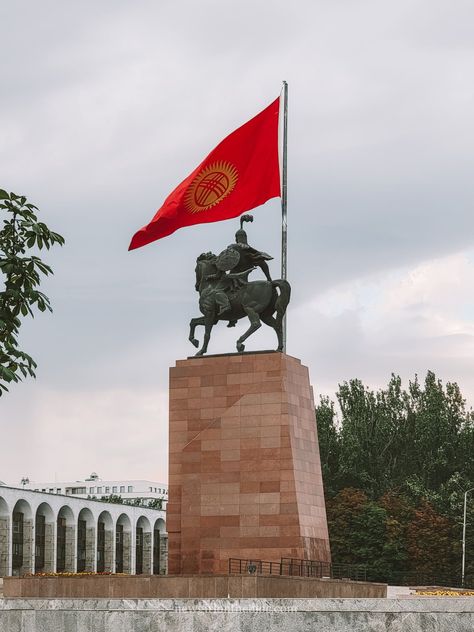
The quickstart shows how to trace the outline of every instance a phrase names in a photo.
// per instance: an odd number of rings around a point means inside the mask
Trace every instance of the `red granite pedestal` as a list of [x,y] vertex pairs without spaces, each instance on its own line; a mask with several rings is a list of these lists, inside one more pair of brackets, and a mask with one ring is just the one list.
[[228,558],[277,561],[284,557],[330,561],[330,553],[313,397],[307,368],[296,358],[278,352],[266,352],[202,357],[178,361],[170,371],[169,498],[167,509],[167,524],[169,539],[169,574],[217,574],[228,572]]

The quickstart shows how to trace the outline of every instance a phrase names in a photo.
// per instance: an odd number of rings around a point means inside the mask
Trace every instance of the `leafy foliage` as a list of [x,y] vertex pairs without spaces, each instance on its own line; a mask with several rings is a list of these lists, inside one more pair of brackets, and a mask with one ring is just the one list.
[[[472,411],[468,410],[457,384],[448,382],[446,386],[429,370],[422,385],[416,376],[404,390],[399,376],[392,375],[387,387],[374,392],[355,379],[340,385],[336,396],[340,409],[327,397],[322,398],[316,410],[333,561],[356,564],[367,563],[375,573],[373,579],[395,578],[404,573],[422,570],[432,574],[458,576],[460,571],[463,497],[465,490],[474,487],[474,417]],[[474,576],[474,502],[469,506],[467,538],[467,575]]]
[[[105,502],[115,504],[121,504],[162,510],[163,498],[157,498],[151,499],[141,498],[123,499],[122,496],[115,494],[109,494],[111,495],[101,496],[99,500],[102,502]],[[88,495],[87,499],[97,499],[97,496],[93,495]]]
[[52,231],[42,222],[38,221],[37,207],[27,201],[26,197],[0,190],[0,208],[6,216],[0,231],[0,269],[4,277],[4,289],[0,293],[0,397],[7,389],[7,384],[20,381],[25,376],[35,377],[36,364],[32,357],[18,347],[18,339],[22,316],[34,316],[34,311],[52,311],[48,297],[38,289],[40,285],[41,277],[52,274],[52,269],[38,257],[27,252],[33,248],[48,249],[55,244],[64,245],[63,237]]

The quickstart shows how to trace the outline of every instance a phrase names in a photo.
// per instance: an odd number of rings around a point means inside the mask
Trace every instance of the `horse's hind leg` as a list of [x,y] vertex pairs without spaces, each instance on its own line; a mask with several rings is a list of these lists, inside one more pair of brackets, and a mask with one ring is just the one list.
[[199,317],[191,319],[190,324],[190,332],[189,339],[192,344],[196,347],[200,346],[198,341],[195,337],[195,331],[196,327],[200,325],[205,326],[205,321],[204,317]]
[[270,314],[261,314],[260,317],[263,322],[274,329],[277,335],[278,341],[278,346],[277,350],[282,352],[283,348],[283,334],[282,323],[280,319],[274,317]]
[[261,313],[260,317],[263,322],[274,329],[277,335],[278,341],[278,351],[283,351],[283,332],[281,319],[275,318],[271,314],[265,313]]
[[253,309],[249,307],[244,307],[244,309],[249,318],[251,324],[248,330],[238,339],[237,344],[237,349],[239,352],[243,352],[245,348],[244,341],[258,329],[261,327],[260,317],[257,312]]

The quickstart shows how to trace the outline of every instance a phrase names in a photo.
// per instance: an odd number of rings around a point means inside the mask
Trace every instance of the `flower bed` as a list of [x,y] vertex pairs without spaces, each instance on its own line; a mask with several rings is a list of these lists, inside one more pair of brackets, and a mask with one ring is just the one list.
[[438,589],[434,590],[416,590],[416,596],[439,597],[474,597],[474,590],[466,590],[458,589],[460,590],[446,589]]

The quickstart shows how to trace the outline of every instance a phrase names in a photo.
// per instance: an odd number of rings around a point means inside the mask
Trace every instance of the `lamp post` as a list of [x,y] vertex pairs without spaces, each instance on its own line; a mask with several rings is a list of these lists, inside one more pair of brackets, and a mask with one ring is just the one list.
[[464,510],[463,527],[462,550],[462,569],[461,584],[464,588],[465,574],[465,556],[466,534],[466,528],[467,506],[467,497],[470,492],[474,491],[474,487],[465,491],[464,496]]

